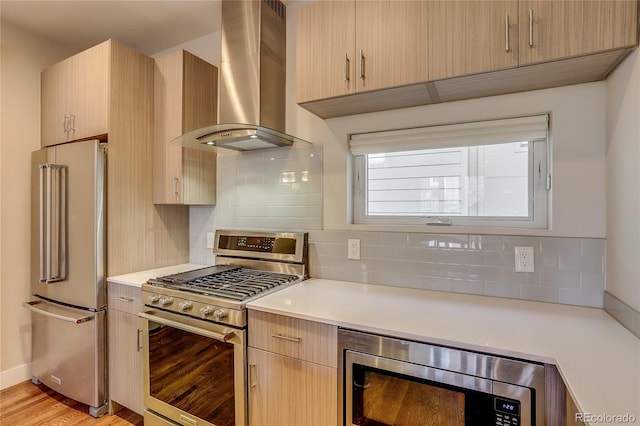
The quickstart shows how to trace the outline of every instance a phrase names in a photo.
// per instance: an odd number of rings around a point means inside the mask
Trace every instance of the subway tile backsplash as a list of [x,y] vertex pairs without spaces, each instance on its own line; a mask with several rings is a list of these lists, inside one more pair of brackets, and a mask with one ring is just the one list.
[[[602,308],[605,288],[605,239],[441,234],[322,230],[322,146],[304,146],[300,148],[260,151],[218,157],[218,204],[214,207],[190,207],[190,262],[202,264],[214,264],[212,250],[206,248],[206,233],[221,229],[303,230],[310,233],[309,261],[311,277],[518,299],[522,299]],[[535,273],[515,272],[515,246],[530,246],[534,248]],[[347,260],[347,242],[349,238],[361,239],[361,260]]]
[[[310,231],[310,274],[314,277],[472,294],[558,303],[602,308],[605,285],[605,239],[463,235],[340,231]],[[530,273],[515,272],[515,246],[532,246],[534,250],[535,272]],[[361,260],[347,260],[347,241],[350,237],[361,239]]]
[[293,229],[321,229],[322,195],[322,147],[311,145],[306,147],[249,152],[218,157],[216,223],[221,228],[268,229],[272,230]]

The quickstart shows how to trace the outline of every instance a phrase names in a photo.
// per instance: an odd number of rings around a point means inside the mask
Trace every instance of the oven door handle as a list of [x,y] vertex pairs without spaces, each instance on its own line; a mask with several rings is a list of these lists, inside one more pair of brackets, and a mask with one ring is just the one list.
[[196,327],[156,316],[148,312],[139,312],[138,315],[141,318],[158,323],[159,324],[168,326],[215,339],[221,341],[228,342],[235,336],[234,332],[223,333],[218,333]]

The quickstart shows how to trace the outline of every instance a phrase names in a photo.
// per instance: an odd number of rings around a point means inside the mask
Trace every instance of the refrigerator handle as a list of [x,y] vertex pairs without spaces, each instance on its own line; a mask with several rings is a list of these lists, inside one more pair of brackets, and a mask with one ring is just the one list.
[[46,166],[41,164],[39,167],[39,175],[40,181],[39,188],[40,192],[39,211],[39,269],[39,282],[47,282],[46,267],[46,257],[47,253],[46,248],[46,218],[47,214],[46,203],[46,193],[45,188],[47,179],[46,178]]
[[35,313],[39,314],[56,319],[77,324],[80,324],[95,319],[91,316],[69,317],[51,312],[36,307],[43,302],[37,301],[23,303],[23,307],[28,309]]
[[40,214],[40,281],[48,283],[63,281],[66,277],[67,218],[66,199],[66,166],[47,163],[40,166],[41,179],[40,186],[41,197]]

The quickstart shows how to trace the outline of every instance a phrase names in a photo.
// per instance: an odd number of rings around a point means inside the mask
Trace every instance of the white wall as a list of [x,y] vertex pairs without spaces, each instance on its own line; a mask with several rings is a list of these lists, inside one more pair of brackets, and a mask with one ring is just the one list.
[[22,305],[30,296],[29,272],[30,268],[30,152],[40,148],[40,74],[42,69],[68,56],[73,52],[58,45],[52,45],[50,41],[36,37],[4,22],[1,31],[1,64],[0,68],[1,90],[0,183],[0,252],[0,389],[30,378],[29,364],[30,354],[30,314]]
[[[551,136],[553,147],[552,229],[545,231],[518,231],[519,235],[532,235],[601,238],[605,236],[605,83],[601,82],[493,97],[331,119],[324,121],[295,104],[295,55],[296,11],[300,4],[288,8],[287,43],[287,131],[315,143],[324,145],[323,229],[371,229],[364,226],[348,225],[347,170],[348,134],[379,130],[544,113],[551,112]],[[487,233],[486,229],[460,228],[461,233]],[[425,227],[419,232],[439,232]],[[392,228],[409,232],[409,228]],[[446,232],[455,232],[452,228]]]
[[607,81],[607,230],[607,291],[636,310],[640,312],[640,264],[639,260],[640,250],[640,182],[640,55],[637,49],[617,68]]

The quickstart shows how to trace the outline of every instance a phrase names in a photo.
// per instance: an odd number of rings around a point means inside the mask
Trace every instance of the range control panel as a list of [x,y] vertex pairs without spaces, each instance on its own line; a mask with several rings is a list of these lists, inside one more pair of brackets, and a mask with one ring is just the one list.
[[246,236],[224,235],[219,235],[218,248],[228,250],[236,250],[252,252],[282,254],[295,254],[296,244],[296,240],[292,238],[285,238],[262,236]]

